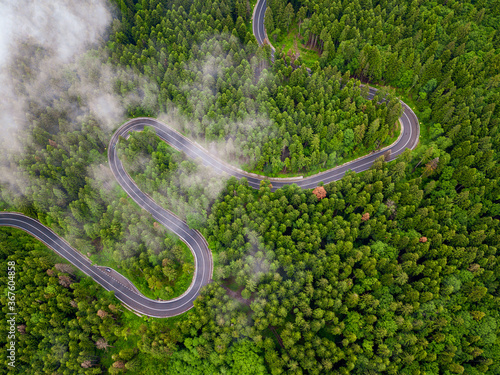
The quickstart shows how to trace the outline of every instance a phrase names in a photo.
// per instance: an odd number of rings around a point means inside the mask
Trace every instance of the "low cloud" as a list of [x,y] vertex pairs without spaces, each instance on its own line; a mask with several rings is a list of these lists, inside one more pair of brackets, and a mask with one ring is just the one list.
[[[159,119],[185,134],[221,159],[239,168],[239,157],[244,157],[243,150],[248,143],[262,147],[264,137],[270,135],[277,130],[273,123],[266,114],[261,111],[254,95],[255,87],[262,83],[273,79],[272,73],[263,69],[267,66],[254,57],[249,61],[236,56],[235,49],[226,48],[232,44],[240,44],[233,35],[218,35],[208,39],[202,43],[195,49],[199,54],[185,64],[186,77],[194,77],[192,81],[180,82],[179,89],[187,103],[182,110],[171,103],[167,110],[169,114],[162,114]],[[235,118],[233,114],[219,115],[227,111],[227,102],[235,97],[229,91],[221,92],[222,87],[233,89],[242,94],[241,100],[246,106],[238,108],[240,117]]]
[[157,90],[130,69],[116,67],[106,61],[108,57],[102,47],[105,39],[111,30],[112,12],[110,3],[105,0],[82,0],[77,2],[69,0],[5,0],[0,3],[0,112],[0,149],[7,157],[0,161],[0,183],[19,194],[24,193],[24,187],[31,184],[25,175],[16,170],[15,159],[21,156],[26,144],[36,148],[45,146],[36,145],[31,139],[31,132],[26,130],[33,124],[50,133],[67,132],[79,129],[90,117],[109,134],[125,117],[128,108],[144,104],[146,94],[148,103],[156,100]]
[[[5,0],[0,3],[0,82],[0,137],[11,139],[9,145],[13,144],[11,128],[15,130],[26,126],[25,114],[28,107],[30,94],[36,95],[37,100],[54,97],[54,90],[59,88],[54,79],[50,78],[46,68],[58,69],[72,62],[90,47],[95,46],[100,42],[111,21],[111,13],[108,2],[101,0],[82,0],[77,2],[69,0],[28,0],[24,1],[12,0]],[[26,66],[26,61],[38,51],[36,66]]]

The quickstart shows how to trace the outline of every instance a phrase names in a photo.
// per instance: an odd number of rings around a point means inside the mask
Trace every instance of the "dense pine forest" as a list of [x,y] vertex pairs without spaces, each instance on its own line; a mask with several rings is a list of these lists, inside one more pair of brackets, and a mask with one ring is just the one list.
[[[380,158],[366,173],[352,173],[313,192],[292,185],[274,192],[268,180],[256,191],[243,179],[224,179],[158,139],[151,128],[121,140],[117,148],[127,170],[143,190],[206,237],[215,258],[213,282],[204,289],[189,312],[170,319],[139,318],[105,290],[67,264],[39,242],[19,230],[0,228],[1,285],[7,285],[7,261],[17,261],[18,309],[18,374],[500,374],[500,298],[498,248],[500,241],[500,3],[496,1],[368,1],[268,0],[265,23],[269,41],[276,49],[272,63],[270,46],[259,47],[251,31],[253,4],[248,1],[113,0],[114,19],[100,45],[43,82],[57,88],[43,103],[37,97],[44,87],[38,78],[47,51],[28,40],[10,70],[16,92],[29,98],[25,116],[29,126],[18,136],[22,152],[3,156],[0,171],[13,171],[8,180],[0,179],[0,210],[19,211],[43,222],[97,264],[112,266],[131,280],[147,297],[169,299],[184,293],[195,269],[188,247],[157,224],[118,187],[107,164],[107,144],[118,124],[93,114],[92,96],[115,97],[125,117],[156,116],[235,166],[268,176],[305,175],[328,169],[390,144],[399,136],[400,97],[415,110],[421,122],[420,146],[389,163]],[[368,100],[368,87],[360,83],[381,87],[376,99]],[[7,320],[6,293],[1,296],[3,321]],[[7,327],[2,324],[0,342],[4,347]],[[91,95],[80,95],[84,81]]]

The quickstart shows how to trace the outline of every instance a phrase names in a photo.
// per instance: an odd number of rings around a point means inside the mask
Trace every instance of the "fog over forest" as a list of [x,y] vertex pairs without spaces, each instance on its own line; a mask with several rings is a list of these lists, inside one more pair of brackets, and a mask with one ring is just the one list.
[[[500,374],[500,158],[500,0],[400,1],[271,0],[257,13],[249,0],[25,0],[0,1],[0,262],[0,286],[15,282],[15,369],[2,354],[0,363],[8,374],[243,374],[322,374]],[[113,295],[25,231],[9,227],[17,216],[38,222],[64,240],[93,264],[87,267],[110,281],[118,272],[137,287],[139,295],[123,284],[114,290],[130,297],[129,304],[149,300],[142,306],[149,316],[138,316]],[[151,126],[118,139],[117,129],[127,121],[143,125],[145,116],[160,129],[181,133],[187,148],[182,153],[158,137]],[[204,162],[217,163],[210,154],[247,173],[248,179],[216,174],[212,168],[188,157],[198,144],[208,150]],[[12,301],[2,293],[0,318],[6,322]],[[311,183],[307,190],[292,182],[278,189],[281,176]],[[9,326],[0,324],[0,345],[7,353]],[[107,161],[110,149],[124,165],[124,171]],[[266,28],[262,46],[253,33],[253,26]],[[185,294],[199,274],[205,276],[192,295]],[[333,169],[352,161],[359,173]],[[395,158],[389,162],[383,155],[387,147]],[[165,318],[153,318],[157,305]],[[6,268],[15,263],[15,275]]]

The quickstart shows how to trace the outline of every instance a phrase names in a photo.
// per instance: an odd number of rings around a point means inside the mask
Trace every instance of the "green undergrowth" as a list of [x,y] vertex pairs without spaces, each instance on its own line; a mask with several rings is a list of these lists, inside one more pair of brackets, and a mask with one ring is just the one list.
[[[178,297],[186,291],[192,282],[193,273],[179,272],[176,280],[171,285],[173,293],[168,293],[165,289],[153,290],[149,287],[147,281],[141,273],[121,267],[113,258],[112,252],[105,248],[100,252],[89,257],[94,265],[110,267],[114,269],[133,283],[136,288],[145,296],[152,299],[158,299],[158,298],[166,300]],[[183,249],[184,262],[194,265],[194,259],[193,255],[186,244],[185,244],[174,235],[168,232],[167,236],[176,241],[176,245]]]
[[[188,317],[188,312],[166,319],[162,318],[155,318],[144,316],[140,316],[126,308],[122,308],[121,325],[127,330],[127,334],[121,337],[114,347],[110,347],[101,359],[101,363],[107,368],[111,367],[114,362],[113,356],[117,356],[122,351],[128,349],[136,351],[141,341],[141,337],[150,325],[153,324],[160,330],[164,331],[169,330],[175,327],[176,323],[183,321]],[[142,374],[150,373],[157,374],[158,366],[162,367],[166,364],[159,364],[151,355],[139,351],[137,356],[141,365]],[[164,370],[167,368],[161,368]]]
[[[306,40],[304,40],[303,36],[298,34],[298,24],[294,22],[287,34],[281,36],[276,42],[272,41],[274,47],[278,50],[282,49],[287,56],[290,50],[294,54],[299,52],[301,60],[306,67],[313,68],[315,62],[319,60],[319,55],[317,51],[310,49],[305,47]],[[297,51],[295,48],[295,39],[297,43]]]

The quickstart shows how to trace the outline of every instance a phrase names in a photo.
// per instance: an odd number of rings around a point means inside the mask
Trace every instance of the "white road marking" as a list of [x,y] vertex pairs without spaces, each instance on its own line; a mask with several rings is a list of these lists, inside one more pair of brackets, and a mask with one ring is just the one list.
[[[147,194],[141,191],[133,179],[128,175],[119,159],[115,148],[120,135],[128,138],[130,131],[140,131],[146,126],[153,127],[158,132],[164,132],[168,138],[169,134],[173,132],[178,138],[166,139],[163,134],[158,136],[174,148],[180,151],[184,149],[188,150],[204,163],[221,172],[235,176],[242,176],[246,177],[250,186],[258,188],[257,180],[265,180],[267,176],[247,176],[231,166],[223,163],[197,146],[187,138],[166,125],[155,119],[143,118],[137,118],[131,120],[120,127],[112,137],[110,143],[113,147],[108,148],[108,158],[114,176],[125,191],[139,206],[147,211],[167,228],[182,239],[193,253],[196,266],[191,285],[180,297],[167,301],[161,301],[153,300],[133,292],[132,296],[119,289],[115,289],[111,283],[94,270],[86,258],[49,228],[36,221],[21,214],[13,213],[7,214],[20,216],[22,219],[7,218],[8,221],[21,223],[34,229],[30,230],[21,225],[15,226],[24,230],[39,239],[96,281],[107,290],[117,291],[145,310],[139,310],[117,296],[117,298],[137,312],[153,317],[163,317],[179,315],[192,307],[179,311],[186,305],[193,302],[197,297],[205,279],[207,268],[202,265],[210,264],[209,271],[213,273],[213,263],[210,250],[204,237],[198,231],[194,238],[181,224],[188,225],[171,212],[162,208]],[[366,163],[353,166],[352,170],[358,173],[368,169],[363,167],[371,166],[375,159],[392,148],[388,148],[375,154],[370,154],[343,165],[299,181],[289,181],[276,179],[272,182],[280,184],[298,183],[301,187],[316,186],[319,181],[328,182],[338,180],[349,170],[348,165],[368,159]],[[403,138],[408,127],[411,134],[404,144],[390,155],[398,156],[400,151],[406,148],[412,137],[412,123],[406,112],[407,108],[416,120],[417,128],[416,142],[408,148],[414,148],[418,143],[420,129],[418,119],[409,106],[402,102],[404,107],[403,115],[400,119],[403,125],[403,135],[390,147],[396,147],[398,142]],[[252,28],[257,37],[259,44],[265,40],[265,35],[259,27],[259,20],[265,10],[264,1],[258,0],[256,7]],[[32,220],[57,238],[55,240],[29,222]],[[179,309],[176,313],[164,315],[154,315],[145,311],[156,311],[167,312]],[[201,255],[201,264],[195,250],[188,241],[187,236],[197,245]],[[155,305],[162,305],[160,309],[145,305],[132,297],[136,297]],[[186,302],[172,308],[168,306],[186,297]],[[370,86],[369,92],[372,97],[378,91]],[[63,241],[69,250],[60,245],[57,240]],[[111,279],[129,290],[132,290],[117,280]],[[196,284],[198,284],[193,296],[188,298]],[[145,119],[153,123],[135,123]],[[0,225],[10,225],[2,223],[2,215],[0,212]],[[200,269],[202,276],[198,277]]]

